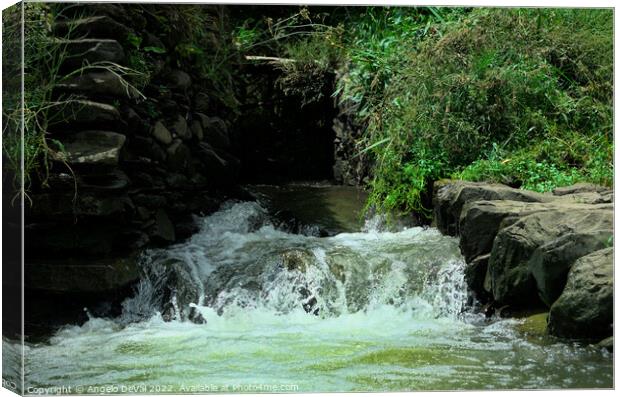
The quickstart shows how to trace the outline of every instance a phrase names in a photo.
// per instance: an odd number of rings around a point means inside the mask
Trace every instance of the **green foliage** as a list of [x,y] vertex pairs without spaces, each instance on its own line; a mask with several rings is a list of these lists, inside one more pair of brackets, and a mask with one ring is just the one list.
[[373,8],[364,13],[350,36],[348,75],[340,83],[337,92],[342,101],[353,101],[357,106],[359,115],[368,125],[364,143],[375,162],[374,177],[371,183],[370,205],[382,210],[426,211],[422,206],[422,196],[432,180],[452,175],[465,179],[498,181],[525,188],[543,191],[580,181],[589,181],[610,185],[612,180],[612,87],[613,57],[612,12],[607,10],[547,9],[387,9]]

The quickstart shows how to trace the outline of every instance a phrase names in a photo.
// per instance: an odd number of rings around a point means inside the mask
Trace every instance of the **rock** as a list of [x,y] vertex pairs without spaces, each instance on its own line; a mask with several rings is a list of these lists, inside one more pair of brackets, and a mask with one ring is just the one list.
[[568,276],[566,285],[561,295],[550,308],[548,328],[552,335],[567,338],[603,338],[613,334],[613,247],[594,252],[579,259],[572,266]]
[[169,243],[175,241],[175,228],[167,214],[165,210],[160,208],[156,211],[155,218],[155,226],[153,232],[151,236],[155,242],[162,243]]
[[281,261],[281,265],[286,269],[290,271],[295,270],[302,272],[305,272],[310,264],[317,262],[314,254],[308,251],[299,249],[291,249],[284,252],[280,255]]
[[194,109],[199,112],[206,113],[207,113],[211,110],[210,99],[208,94],[200,92],[195,95],[194,100]]
[[234,184],[238,177],[240,162],[233,156],[225,152],[216,150],[211,146],[205,142],[199,143],[199,158],[205,165],[207,178],[214,183],[220,185],[227,185]]
[[56,89],[65,92],[83,94],[91,96],[96,95],[115,97],[137,98],[140,94],[138,90],[129,85],[118,75],[108,71],[91,72],[65,79],[60,83],[56,85]]
[[124,144],[126,139],[124,135],[108,131],[85,131],[59,139],[63,146],[58,156],[71,164],[106,165],[118,165],[119,153]]
[[201,123],[197,120],[193,120],[190,125],[190,127],[192,134],[198,141],[202,141],[204,139],[204,135]]
[[563,291],[569,269],[576,259],[598,250],[608,247],[613,236],[613,230],[595,230],[588,232],[582,232],[568,233],[537,248],[528,262],[528,267],[536,282],[540,298],[547,306],[551,306]]
[[488,268],[493,297],[498,303],[519,306],[524,306],[537,303],[536,284],[530,270],[528,262],[536,249],[543,245],[569,233],[588,233],[600,230],[608,230],[612,228],[613,214],[609,205],[598,205],[579,209],[572,207],[555,209],[528,215],[520,219],[510,226],[500,230],[494,241]]
[[122,217],[133,207],[133,203],[125,194],[119,195],[103,195],[99,192],[91,192],[81,191],[74,197],[74,192],[70,191],[65,193],[32,193],[31,198],[33,205],[28,214],[34,218],[41,219],[54,219],[62,221],[76,217]]
[[151,129],[150,125],[131,107],[123,107],[123,117],[127,122],[130,129],[136,133],[133,135],[139,134],[147,136],[150,133]]
[[[178,320],[189,320],[201,323],[199,313],[194,313],[195,308],[191,307],[199,302],[202,290],[201,282],[194,277],[191,270],[188,265],[178,259],[162,258],[154,258],[151,266],[146,269],[146,275],[152,286],[156,291],[154,295],[159,298],[156,304],[165,321]],[[152,313],[145,313],[149,318]]]
[[168,129],[164,125],[161,121],[157,121],[152,130],[152,134],[155,139],[161,143],[165,145],[170,145],[173,140],[172,135]]
[[175,139],[167,150],[167,163],[170,170],[175,171],[184,171],[191,162],[192,158],[191,153],[189,149],[181,140]]
[[134,203],[139,206],[143,206],[150,209],[157,209],[165,207],[168,203],[165,197],[161,195],[157,194],[150,194],[140,193],[142,194],[137,194],[132,197]]
[[523,319],[523,322],[516,327],[518,331],[526,336],[542,337],[547,334],[547,326],[548,312],[543,312],[545,313],[540,313],[531,315]]
[[476,257],[472,260],[467,262],[465,269],[465,280],[469,288],[476,293],[478,300],[485,295],[484,283],[487,272],[490,253]]
[[57,37],[61,36],[73,38],[86,37],[85,36],[109,39],[125,40],[132,30],[111,17],[104,15],[94,16],[75,19],[70,19],[66,21],[59,21],[53,25],[53,31]]
[[61,47],[64,47],[69,55],[65,63],[66,67],[79,67],[85,63],[92,64],[98,62],[109,62],[121,64],[125,61],[125,54],[123,48],[118,41],[111,39],[89,39],[70,40],[60,39],[56,41]]
[[553,196],[533,192],[524,190],[514,189],[504,185],[459,181],[438,182],[434,187],[436,191],[433,198],[434,210],[434,216],[437,227],[443,234],[452,235],[459,235],[459,222],[463,206],[470,202],[486,200],[507,200],[523,202],[547,202],[555,200]]
[[460,238],[460,247],[466,261],[469,262],[479,256],[490,253],[492,248],[495,237],[501,228],[508,226],[511,221],[514,222],[518,218],[533,213],[548,210],[552,207],[543,203],[532,203],[504,200],[496,200],[494,201],[476,201],[465,204],[462,208],[459,224]]
[[87,174],[78,176],[78,186],[80,191],[95,191],[103,193],[104,192],[113,192],[117,195],[119,191],[123,191],[130,185],[130,181],[127,175],[121,169],[115,169],[104,173],[95,173],[91,172]]
[[180,138],[184,140],[188,140],[192,138],[192,133],[188,126],[187,122],[186,121],[183,117],[179,115],[174,123],[171,128],[174,133]]
[[606,350],[609,352],[613,352],[613,342],[614,338],[613,335],[602,340],[595,345],[598,347]]
[[180,91],[185,92],[190,88],[192,83],[191,78],[188,74],[180,70],[174,70],[167,75],[168,87],[172,90]]
[[167,155],[163,148],[156,142],[152,139],[139,136],[135,136],[131,141],[132,145],[131,146],[133,150],[141,156],[146,157],[156,162],[162,163],[166,161]]
[[206,119],[202,118],[202,123],[204,130],[204,134],[206,142],[216,148],[226,149],[230,147],[231,143],[227,132],[227,127],[224,121],[217,117],[207,117]]
[[175,173],[170,173],[166,178],[166,184],[172,188],[179,189],[186,189],[191,187],[191,184],[189,183],[189,179],[185,176],[181,174]]
[[138,280],[139,276],[137,258],[135,254],[114,258],[91,258],[87,259],[77,258],[64,258],[60,260],[48,260],[41,262],[26,262],[25,267],[25,288],[32,289],[55,293],[91,293],[112,292],[132,284]]
[[120,114],[114,106],[102,103],[85,100],[71,100],[64,103],[58,104],[53,111],[58,111],[58,117],[53,124],[69,123],[92,124],[96,125],[114,123],[120,120]]
[[578,183],[573,185],[565,187],[560,187],[556,188],[552,191],[554,195],[559,196],[571,195],[573,194],[591,192],[602,193],[610,190],[610,189],[602,186],[589,183]]

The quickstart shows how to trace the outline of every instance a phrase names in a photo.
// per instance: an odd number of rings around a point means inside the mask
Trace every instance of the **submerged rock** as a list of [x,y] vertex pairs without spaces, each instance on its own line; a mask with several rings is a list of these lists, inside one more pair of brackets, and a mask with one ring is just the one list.
[[551,307],[549,317],[549,330],[552,335],[568,338],[588,338],[605,337],[613,334],[613,249],[611,247],[594,252],[579,259],[574,263],[568,275],[567,282],[563,292]]

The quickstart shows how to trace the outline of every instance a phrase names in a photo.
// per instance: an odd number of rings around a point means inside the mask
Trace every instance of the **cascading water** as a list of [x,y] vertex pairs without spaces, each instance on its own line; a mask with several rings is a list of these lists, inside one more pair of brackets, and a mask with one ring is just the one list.
[[456,239],[440,235],[435,229],[414,227],[397,232],[370,230],[324,238],[288,233],[273,226],[266,211],[257,203],[226,203],[219,212],[200,220],[202,229],[187,242],[165,249],[148,251],[142,258],[144,274],[134,296],[125,302],[122,316],[116,319],[92,318],[83,326],[69,326],[57,332],[47,343],[26,346],[26,386],[36,393],[42,387],[71,385],[77,393],[97,393],[107,386],[111,392],[191,392],[399,390],[439,390],[509,388],[612,387],[612,359],[599,349],[527,337],[518,331],[519,320],[497,320],[490,322],[465,310],[466,290],[463,279],[463,263]]

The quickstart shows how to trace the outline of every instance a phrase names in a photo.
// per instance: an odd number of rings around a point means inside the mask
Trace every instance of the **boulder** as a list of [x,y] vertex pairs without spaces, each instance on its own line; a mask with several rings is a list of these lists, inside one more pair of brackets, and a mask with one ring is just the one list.
[[192,133],[188,126],[186,119],[179,115],[176,120],[173,124],[171,129],[176,135],[183,140],[187,140],[191,139]]
[[547,306],[551,306],[560,295],[564,289],[568,272],[575,260],[590,253],[610,246],[614,230],[604,230],[580,231],[566,234],[541,246],[535,250],[528,263],[528,267],[536,282],[540,298]]
[[214,147],[223,149],[227,149],[231,146],[230,140],[228,136],[228,128],[223,120],[217,117],[207,117],[206,119],[202,118],[202,124],[204,131],[205,141]]
[[85,131],[64,137],[58,140],[63,144],[57,156],[70,164],[107,165],[118,165],[119,153],[124,144],[126,139],[124,135],[118,133],[107,131]]
[[460,240],[460,245],[461,251],[467,263],[477,257],[491,252],[495,237],[501,228],[508,226],[511,222],[515,222],[520,217],[542,211],[549,210],[552,206],[545,203],[533,203],[504,200],[497,200],[493,201],[476,201],[465,204],[462,209],[459,222]]
[[484,286],[485,279],[487,272],[490,253],[476,257],[472,260],[467,262],[464,273],[465,273],[465,280],[470,290],[474,291],[477,297],[481,298],[487,295]]
[[191,86],[192,82],[191,77],[186,73],[180,70],[174,70],[167,75],[168,87],[172,90],[184,92],[188,90]]
[[173,140],[172,135],[170,132],[160,120],[153,126],[152,133],[153,137],[159,142],[165,145],[170,145]]
[[92,95],[98,95],[114,97],[136,98],[140,95],[138,90],[129,85],[117,74],[107,71],[91,72],[65,79],[60,83],[56,85],[56,89],[65,92]]
[[98,125],[115,123],[119,121],[121,117],[119,111],[112,105],[85,100],[72,100],[60,103],[52,108],[55,113],[56,111],[56,116],[51,124],[69,123],[88,124]]
[[25,288],[55,293],[94,293],[111,292],[131,285],[138,280],[139,274],[136,254],[113,258],[91,258],[87,259],[67,258],[60,260],[49,259],[42,262],[25,263]]
[[193,120],[190,125],[190,129],[192,133],[192,134],[198,141],[202,141],[204,139],[204,135],[203,130],[201,123],[197,120]]
[[191,162],[192,156],[190,150],[181,140],[175,139],[167,150],[167,164],[170,170],[175,171],[184,171]]
[[85,36],[109,39],[125,40],[132,30],[116,20],[106,15],[99,15],[56,22],[53,26],[53,31],[56,36],[62,36],[72,38],[87,37]]
[[155,218],[155,223],[154,228],[151,234],[151,238],[158,243],[169,243],[175,241],[175,228],[167,214],[165,210],[160,208],[156,211]]
[[557,196],[562,196],[590,192],[603,193],[611,190],[606,187],[589,183],[578,183],[573,185],[564,187],[559,187],[552,190],[553,194]]
[[552,196],[524,190],[514,189],[504,185],[473,182],[457,181],[438,181],[434,187],[435,193],[433,198],[434,210],[434,216],[437,228],[444,234],[455,236],[459,234],[459,222],[463,206],[470,202],[486,200],[506,200],[524,202],[548,202],[556,199]]
[[568,275],[567,282],[563,292],[550,308],[548,327],[551,334],[557,336],[567,338],[604,338],[613,334],[613,248],[609,247],[592,253],[582,257],[574,263]]
[[525,306],[539,302],[536,285],[529,266],[529,260],[539,247],[570,233],[587,233],[612,229],[613,213],[609,204],[582,208],[566,207],[553,209],[528,215],[520,219],[510,226],[500,230],[494,241],[488,268],[492,293],[494,298],[498,303],[516,306]]
[[153,139],[140,136],[136,136],[130,141],[131,143],[130,147],[138,156],[145,157],[154,161],[162,163],[166,161],[167,155],[165,150]]
[[233,184],[237,180],[240,166],[240,161],[233,156],[223,151],[214,149],[212,146],[204,142],[199,144],[199,158],[205,165],[207,178],[214,183],[220,185]]
[[65,66],[75,68],[79,67],[85,63],[92,64],[96,62],[109,62],[121,64],[125,61],[125,54],[123,48],[118,41],[111,39],[94,39],[88,38],[73,40],[59,39],[55,42],[62,48],[65,48],[68,54],[65,62]]

